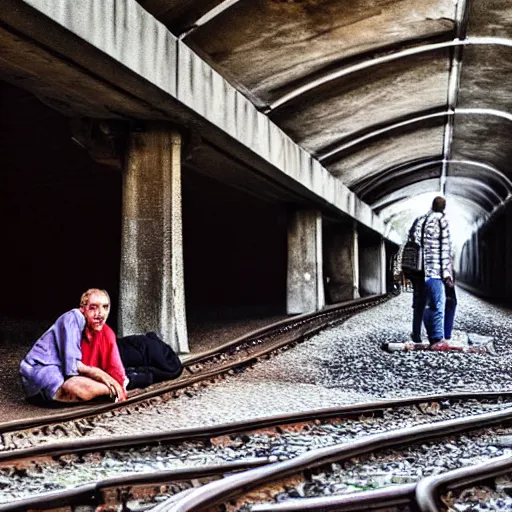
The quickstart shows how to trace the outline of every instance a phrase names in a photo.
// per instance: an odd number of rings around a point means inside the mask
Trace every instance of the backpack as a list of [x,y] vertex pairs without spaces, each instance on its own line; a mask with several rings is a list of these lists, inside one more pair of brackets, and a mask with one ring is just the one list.
[[409,231],[409,238],[404,246],[402,254],[402,263],[401,265],[404,276],[409,279],[413,279],[422,277],[424,273],[423,248],[425,226],[428,216],[423,223],[421,233],[421,244],[419,244],[415,241],[414,236],[417,224],[421,217],[418,217],[414,222]]
[[[409,231],[409,238],[403,249],[402,256],[402,271],[405,277],[410,280],[415,279],[424,278],[424,256],[423,252],[425,227],[430,215],[429,213],[423,222],[421,233],[421,244],[416,243],[414,235],[417,224],[421,218],[420,216],[415,220]],[[441,245],[442,232],[441,221],[439,218],[439,240]],[[441,257],[441,250],[440,252],[440,259]]]
[[181,374],[183,370],[183,366],[179,357],[170,346],[163,342],[155,332],[149,332],[145,334],[131,335],[116,339],[121,359],[125,368],[127,377],[130,379],[127,389],[143,388],[156,383],[178,378]]
[[419,277],[423,272],[423,251],[421,246],[410,239],[404,246],[402,254],[402,270],[406,278]]

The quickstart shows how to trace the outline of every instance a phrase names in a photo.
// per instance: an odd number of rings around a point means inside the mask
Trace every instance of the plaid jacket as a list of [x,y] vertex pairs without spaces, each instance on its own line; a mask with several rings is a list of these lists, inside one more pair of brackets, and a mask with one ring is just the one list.
[[453,278],[451,251],[452,250],[448,222],[444,214],[430,210],[428,213],[418,218],[411,228],[410,235],[415,242],[421,245],[421,236],[423,224],[425,225],[423,244],[423,251],[425,278],[437,278],[444,279],[449,277]]

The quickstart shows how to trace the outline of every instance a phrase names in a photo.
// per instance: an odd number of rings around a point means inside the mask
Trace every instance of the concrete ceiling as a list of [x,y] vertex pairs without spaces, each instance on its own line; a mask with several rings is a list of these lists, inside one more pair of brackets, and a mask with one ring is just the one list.
[[315,156],[329,171],[380,213],[385,221],[403,220],[440,193],[447,195],[449,208],[468,226],[485,219],[508,198],[512,190],[512,146],[510,139],[512,111],[512,4],[506,0],[317,0],[139,0],[140,4],[243,93],[295,141]]

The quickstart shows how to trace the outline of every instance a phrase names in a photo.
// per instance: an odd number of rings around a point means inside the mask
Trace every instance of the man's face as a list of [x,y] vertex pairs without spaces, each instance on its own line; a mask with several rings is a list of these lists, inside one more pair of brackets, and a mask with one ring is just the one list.
[[87,305],[80,308],[86,319],[86,323],[90,330],[97,331],[101,331],[108,317],[110,310],[110,304],[108,298],[102,293],[93,292],[89,297]]

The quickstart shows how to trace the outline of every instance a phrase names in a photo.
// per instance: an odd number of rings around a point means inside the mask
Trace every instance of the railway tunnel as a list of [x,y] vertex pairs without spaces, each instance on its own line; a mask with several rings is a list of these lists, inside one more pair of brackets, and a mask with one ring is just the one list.
[[[511,6],[501,0],[0,0],[0,200],[3,293],[0,298],[0,457],[0,508],[43,509],[66,506],[74,477],[79,484],[72,508],[96,510],[102,494],[111,510],[117,495],[119,509],[148,510],[148,499],[184,510],[179,494],[189,483],[170,484],[161,471],[198,469],[189,489],[192,502],[201,491],[205,460],[246,459],[287,465],[303,454],[356,444],[354,460],[332,465],[339,478],[308,468],[298,487],[289,489],[290,473],[275,500],[279,509],[292,497],[298,510],[308,484],[323,500],[332,480],[336,494],[363,490],[367,500],[374,485],[392,493],[402,481],[410,490],[437,474],[505,454],[510,461],[510,389],[512,271],[507,259],[511,253],[510,81],[512,40]],[[113,306],[109,322],[119,335],[155,331],[178,352],[186,369],[181,377],[130,393],[128,402],[99,401],[90,407],[38,407],[24,400],[17,365],[35,339],[91,285],[109,290]],[[437,194],[446,197],[456,265],[458,299],[453,350],[382,350],[384,344],[410,345],[411,294],[395,294],[399,251],[412,220],[426,211]],[[396,436],[398,427],[408,439],[425,430],[414,451],[393,451],[382,466],[371,435]],[[481,430],[430,444],[431,428],[446,429],[445,419],[456,433],[464,422]],[[510,468],[506,495],[481,509],[510,509]],[[101,475],[113,475],[118,491],[96,481]],[[483,411],[494,418],[489,432],[481,432]],[[184,445],[166,444],[180,430]],[[208,437],[190,437],[190,430],[208,430]],[[194,441],[202,438],[213,459]],[[373,504],[388,507],[382,493]],[[146,484],[137,496],[133,482]],[[344,496],[357,506],[357,493]],[[226,508],[238,508],[232,495]],[[256,425],[276,430],[257,433]],[[10,467],[10,456],[22,463]]]
[[[506,259],[510,252],[510,96],[507,85],[510,68],[510,8],[504,0],[480,1],[416,0],[347,2],[327,0],[288,2],[141,0],[52,4],[42,0],[4,1],[1,18],[2,167],[1,204],[8,263],[3,269],[4,281],[14,292],[1,300],[4,325],[52,319],[90,283],[109,289],[116,309],[111,320],[120,333],[155,330],[183,354],[195,349],[191,335],[207,317],[228,321],[303,313],[353,298],[392,290],[392,261],[414,216],[424,212],[435,195],[445,195],[456,252],[458,281],[476,293],[502,301],[511,301],[512,273]],[[82,264],[85,241],[90,230],[91,242],[103,246]],[[40,292],[50,287],[54,293],[41,305]],[[103,212],[97,220],[83,215],[87,210]],[[4,326],[4,339],[13,339]]]

